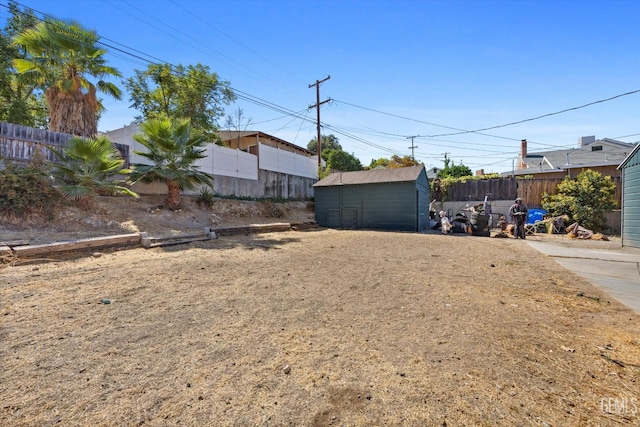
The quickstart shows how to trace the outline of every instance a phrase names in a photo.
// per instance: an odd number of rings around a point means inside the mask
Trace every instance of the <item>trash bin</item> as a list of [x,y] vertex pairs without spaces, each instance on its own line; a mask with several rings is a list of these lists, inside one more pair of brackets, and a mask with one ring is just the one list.
[[546,215],[547,211],[543,209],[539,209],[535,208],[533,209],[529,209],[528,212],[528,221],[526,221],[530,224],[534,224],[538,221],[542,221],[544,219],[544,215]]
[[472,230],[472,235],[477,236],[483,236],[487,237],[490,236],[489,221],[489,215],[485,214],[482,214],[475,212],[471,214],[470,223]]

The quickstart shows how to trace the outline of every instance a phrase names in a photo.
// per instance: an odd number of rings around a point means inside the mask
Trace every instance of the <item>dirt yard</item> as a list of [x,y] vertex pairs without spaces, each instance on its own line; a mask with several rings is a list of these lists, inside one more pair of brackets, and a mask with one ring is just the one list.
[[[640,317],[519,240],[453,235],[311,229],[302,231],[224,237],[211,241],[163,248],[115,250],[35,264],[16,262],[0,266],[0,426],[127,426],[131,425],[254,426],[635,426],[640,424]],[[263,222],[303,222],[313,217],[306,204],[264,207],[250,202],[224,201],[207,212],[188,205],[181,213],[154,209],[155,202],[144,200],[129,208],[102,207],[99,213],[70,214],[59,223],[25,229],[5,224],[0,241],[20,236],[37,241],[144,230],[153,234],[187,232],[206,226]],[[568,242],[566,238],[541,235],[533,239],[556,238],[567,244],[614,246],[619,242]]]

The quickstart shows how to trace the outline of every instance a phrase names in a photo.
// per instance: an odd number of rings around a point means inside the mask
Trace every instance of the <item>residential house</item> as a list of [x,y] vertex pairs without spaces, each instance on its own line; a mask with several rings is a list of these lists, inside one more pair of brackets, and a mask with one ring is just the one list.
[[[313,197],[313,185],[317,180],[317,160],[313,152],[281,139],[261,132],[245,132],[221,131],[220,136],[226,146],[208,144],[205,148],[205,157],[195,162],[201,171],[214,175],[213,191],[220,196],[229,196],[259,198],[307,199]],[[133,135],[140,131],[136,124],[131,125],[105,133],[114,142],[129,146],[131,163],[148,163],[147,159],[137,154],[136,151],[145,151],[144,147],[133,139]],[[160,193],[166,191],[162,185],[136,183],[134,190],[143,193]],[[190,193],[198,194],[198,190]]]
[[218,134],[223,144],[227,147],[247,152],[252,154],[257,155],[258,145],[259,143],[266,146],[288,150],[294,153],[308,157],[312,157],[317,154],[305,148],[296,145],[271,135],[258,131],[244,131],[222,130]]
[[522,176],[527,175],[536,178],[562,178],[566,176],[575,177],[584,170],[589,169],[600,172],[603,176],[620,177],[620,172],[617,168],[633,149],[635,144],[622,142],[607,138],[596,140],[595,136],[578,138],[578,147],[569,149],[545,151],[529,153],[526,140],[521,140],[521,152],[517,160],[514,170],[501,174],[505,176]]

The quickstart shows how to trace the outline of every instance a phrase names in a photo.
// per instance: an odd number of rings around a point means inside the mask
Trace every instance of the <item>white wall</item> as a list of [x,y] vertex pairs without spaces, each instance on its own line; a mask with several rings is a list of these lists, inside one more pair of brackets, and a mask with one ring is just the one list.
[[[283,173],[291,175],[317,179],[317,159],[297,154],[281,149],[272,147],[259,143],[258,156],[238,150],[212,144],[208,144],[206,148],[206,157],[195,162],[202,172],[218,175],[254,180],[258,180],[258,169]],[[133,139],[133,135],[139,132],[138,125],[132,124],[123,128],[107,132],[106,135],[114,142],[128,145],[130,149],[130,163],[148,163],[145,158],[134,153],[134,151],[147,151],[144,147]]]
[[308,157],[290,152],[286,150],[272,147],[259,143],[258,151],[259,155],[259,168],[263,170],[267,170],[311,178],[317,178],[317,159],[313,157]]
[[256,156],[236,149],[232,149],[212,144],[208,144],[206,148],[206,157],[197,161],[196,164],[201,171],[215,175],[227,176],[254,180],[258,180],[258,160]]

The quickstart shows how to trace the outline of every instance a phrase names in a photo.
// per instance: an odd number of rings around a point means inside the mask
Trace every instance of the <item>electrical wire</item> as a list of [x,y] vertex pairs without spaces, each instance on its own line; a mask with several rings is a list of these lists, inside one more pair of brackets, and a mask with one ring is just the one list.
[[467,133],[475,133],[500,128],[506,127],[536,120],[543,118],[561,114],[567,112],[584,108],[601,103],[607,102],[618,98],[635,94],[640,92],[640,89],[639,89],[617,95],[578,106],[565,109],[555,112],[549,113],[526,119],[501,125],[493,126],[475,130],[454,133],[434,135],[430,135],[431,137],[435,137],[457,135]]
[[[640,89],[632,91],[555,112],[549,113],[526,119],[499,125],[473,130],[467,130],[438,124],[385,112],[343,101],[333,98],[331,101],[377,113],[415,122],[454,130],[458,132],[429,135],[419,135],[414,138],[422,138],[426,141],[430,138],[467,134],[471,133],[496,138],[512,141],[519,141],[519,139],[481,133],[485,131],[506,127],[541,119],[613,100],[621,97],[639,93]],[[111,54],[122,59],[133,58],[127,60],[140,64],[154,64],[159,63],[166,64],[175,69],[175,65],[140,51],[107,38],[101,37],[98,44],[112,50]],[[296,119],[301,120],[300,130],[304,122],[316,123],[307,116],[270,102],[229,86],[237,98],[282,114],[286,117],[293,117],[289,123]],[[321,126],[340,134],[352,140],[383,151],[398,154],[395,150],[366,140],[349,132],[367,133],[367,131],[343,128],[322,122]],[[382,135],[407,139],[403,135],[379,131],[365,126],[369,131],[371,135]],[[258,54],[223,32],[207,23],[211,27],[253,53]],[[38,13],[45,17],[55,18],[47,14],[38,11],[16,2],[20,6]],[[460,141],[446,141],[457,146],[461,144],[486,145],[491,144],[468,143]],[[195,16],[190,11],[172,1],[172,3],[191,15]],[[145,21],[145,23],[175,38],[170,34]],[[528,141],[533,144],[545,145],[558,148],[553,145]],[[640,135],[639,133],[616,138],[623,138]],[[7,9],[8,5],[0,4]],[[435,142],[445,142],[445,141],[433,140]],[[489,152],[489,150],[474,150]],[[289,124],[285,124],[281,129]]]

